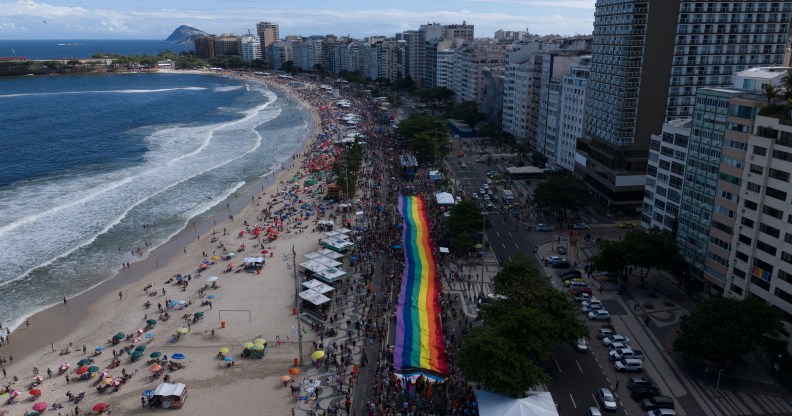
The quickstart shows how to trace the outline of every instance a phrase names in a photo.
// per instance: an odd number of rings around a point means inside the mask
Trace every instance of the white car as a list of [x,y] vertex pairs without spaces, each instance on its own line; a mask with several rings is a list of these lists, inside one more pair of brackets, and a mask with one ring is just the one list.
[[486,191],[482,188],[479,189],[479,194],[483,195],[486,194]]
[[612,392],[607,388],[602,388],[598,390],[597,397],[605,410],[612,411],[617,411],[617,403],[615,398]]
[[599,320],[606,321],[610,320],[610,315],[608,311],[604,309],[599,309],[601,310],[597,310],[589,312],[587,316],[589,320]]
[[597,338],[602,339],[612,335],[614,335],[618,333],[614,330],[610,328],[600,328],[597,335]]
[[582,305],[583,306],[599,305],[601,306],[602,305],[602,301],[599,298],[595,297],[592,296],[589,300],[583,302]]
[[587,411],[586,416],[602,416],[602,414],[599,408],[597,407],[589,407]]
[[586,314],[592,311],[604,309],[603,305],[599,303],[591,303],[593,304],[584,305],[580,307],[580,311],[585,314]]
[[575,349],[579,352],[586,352],[589,350],[589,346],[587,341],[585,338],[581,337],[576,340],[575,345]]
[[630,340],[626,337],[622,335],[618,334],[616,334],[602,339],[602,344],[606,346],[607,346],[615,342],[619,342],[625,344],[629,344]]
[[476,193],[472,193],[471,196],[472,199],[477,200],[479,199],[479,195]]

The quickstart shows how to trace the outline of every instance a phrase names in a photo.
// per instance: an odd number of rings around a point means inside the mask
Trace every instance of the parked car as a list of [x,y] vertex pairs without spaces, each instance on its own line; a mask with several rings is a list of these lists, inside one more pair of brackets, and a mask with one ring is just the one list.
[[605,309],[604,308],[604,306],[600,303],[595,303],[593,304],[583,305],[580,307],[580,311],[585,314],[587,314],[592,311]]
[[482,188],[480,188],[478,192],[480,193],[478,194],[485,195],[486,193],[486,191]]
[[646,377],[637,376],[635,377],[629,377],[627,385],[628,389],[633,390],[637,388],[647,387],[656,390],[657,386],[653,381]]
[[562,272],[561,271],[560,277],[563,279],[568,276],[575,277],[579,277],[583,274],[577,269],[569,269]]
[[623,358],[615,363],[614,367],[617,371],[624,372],[642,372],[644,368],[642,360],[633,358]]
[[565,280],[564,282],[564,286],[567,287],[572,287],[577,284],[582,284],[583,286],[587,286],[586,285],[585,281],[581,278],[577,277],[574,278]]
[[591,298],[591,295],[590,295],[586,293],[578,293],[580,294],[572,295],[573,300],[577,303],[581,303]]
[[602,301],[598,298],[593,296],[586,302],[584,302],[583,306],[588,306],[596,304],[601,305],[602,303]]
[[610,328],[604,328],[604,327],[599,329],[597,336],[597,338],[602,339],[612,335],[616,335],[617,333],[616,331]]
[[614,342],[608,346],[608,351],[614,351],[619,349],[628,348],[629,346],[630,345],[619,342]]
[[541,223],[535,226],[535,230],[538,231],[552,231],[556,228],[555,227]]
[[629,348],[624,348],[612,351],[609,352],[609,357],[611,361],[617,361],[623,358],[632,358],[643,359],[644,356],[642,350],[636,350]]
[[633,223],[629,222],[622,222],[619,226],[620,229],[631,229],[635,228],[635,225]]
[[586,287],[582,288],[576,289],[570,291],[570,292],[573,296],[576,295],[584,293],[590,295],[592,295],[592,291],[590,288]]
[[640,387],[630,391],[630,397],[639,402],[646,398],[650,398],[658,394],[658,390],[650,387]]
[[567,252],[566,248],[562,246],[557,246],[556,248],[556,252],[560,255],[565,255]]
[[474,160],[478,163],[484,163],[486,162],[486,158],[482,157],[479,157]]
[[599,408],[597,407],[589,407],[586,413],[586,416],[602,416],[602,414]]
[[675,403],[673,398],[668,396],[653,396],[653,397],[641,400],[642,406],[645,410],[666,409],[675,409]]
[[564,262],[559,262],[557,263],[552,265],[553,268],[566,268],[570,267],[570,263],[567,261],[562,261]]
[[580,275],[572,274],[562,274],[560,277],[561,280],[564,281],[575,279],[580,279],[582,282],[583,280]]
[[584,338],[582,337],[577,339],[575,343],[575,347],[576,351],[581,352],[587,352],[589,349],[588,341]]
[[547,264],[551,265],[551,266],[561,262],[566,262],[567,260],[559,256],[550,256],[545,259],[545,260]]
[[677,416],[677,413],[672,409],[657,409],[647,412],[647,416]]
[[597,310],[589,312],[587,316],[589,320],[601,320],[605,321],[610,320],[610,315],[608,311],[603,309],[599,310]]
[[615,342],[620,342],[624,344],[629,344],[630,340],[626,337],[622,335],[618,334],[616,334],[602,339],[602,344],[606,346],[607,346]]
[[589,225],[586,223],[577,223],[572,225],[572,229],[577,230],[587,230],[589,229]]
[[477,200],[479,199],[479,195],[476,193],[472,193],[471,196],[472,199]]
[[617,411],[617,403],[615,397],[609,388],[602,388],[598,390],[597,397],[603,408],[608,411]]

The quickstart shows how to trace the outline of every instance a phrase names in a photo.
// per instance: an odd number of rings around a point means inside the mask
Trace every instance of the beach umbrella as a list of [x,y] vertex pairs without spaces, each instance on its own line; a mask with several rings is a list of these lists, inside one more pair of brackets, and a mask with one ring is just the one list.
[[100,368],[97,366],[91,366],[88,368],[88,372],[93,373],[100,371]]
[[142,339],[138,337],[136,339],[135,337],[132,341],[132,343],[137,343],[141,341]]
[[104,385],[108,385],[112,383],[113,379],[113,378],[108,376],[108,377],[103,378],[102,383]]
[[190,331],[186,328],[179,328],[176,332],[179,334],[184,335],[188,333]]
[[201,263],[207,265],[211,264],[212,263],[208,260],[205,260]]
[[139,335],[146,331],[142,328],[138,328],[136,331],[137,336],[138,335]]
[[10,397],[17,397],[19,394],[19,392],[13,389],[9,389],[9,393]]
[[87,359],[83,359],[79,361],[78,361],[77,365],[80,366],[84,366],[90,363],[90,360],[86,358]]
[[36,388],[29,390],[29,392],[28,393],[33,396],[37,396],[41,395],[41,390],[39,389],[34,389]]
[[37,412],[43,412],[48,408],[48,404],[45,402],[38,402],[33,405],[32,409]]
[[292,378],[290,375],[285,375],[281,377],[281,381],[286,382],[287,382],[293,379]]
[[135,359],[140,358],[143,354],[142,352],[138,351],[134,351],[131,355],[132,358]]
[[215,261],[219,260],[219,257],[215,255],[215,256],[212,257],[212,260]]
[[127,335],[123,332],[118,332],[114,337],[114,338],[121,339],[125,337]]
[[109,376],[109,370],[105,369],[100,372],[98,376],[99,379],[104,379]]
[[256,343],[258,344],[253,344],[253,346],[254,347],[250,348],[256,351],[263,351],[264,347],[264,344],[260,344]]
[[93,407],[93,411],[96,412],[102,412],[108,407],[106,403],[98,403]]
[[153,390],[144,390],[142,393],[143,396],[149,398],[153,397],[155,395],[155,391]]
[[219,352],[224,354],[229,352],[230,351],[229,348],[225,347],[223,347],[219,349]]
[[144,345],[140,345],[136,347],[135,351],[137,351],[141,352],[145,351],[147,347]]
[[146,324],[151,325],[153,325],[157,323],[157,320],[153,319],[148,319],[146,322]]
[[255,345],[251,342],[246,342],[242,344],[242,347],[245,349],[250,349]]
[[76,374],[81,375],[87,372],[88,372],[88,366],[83,365],[76,370]]
[[296,375],[300,373],[300,369],[296,367],[292,367],[288,370],[291,375]]
[[216,276],[211,276],[205,279],[208,282],[214,282],[218,280],[219,278]]
[[158,364],[154,364],[149,367],[149,371],[152,372],[157,372],[162,370],[163,368],[162,366]]
[[150,332],[145,334],[145,338],[150,339],[154,337],[154,333]]
[[161,352],[157,351],[153,351],[149,356],[151,358],[157,358],[161,356]]
[[117,386],[121,384],[123,380],[120,378],[115,378],[110,384],[110,386],[114,386],[113,387]]
[[65,371],[69,369],[70,368],[70,364],[66,363],[62,363],[59,367],[60,372],[61,371]]
[[233,357],[229,356],[228,356],[224,358],[224,361],[229,362],[233,361],[234,360]]
[[210,300],[215,299],[216,296],[214,295],[208,295],[207,298],[208,299]]
[[204,316],[204,312],[200,311],[194,314],[194,316],[198,318],[202,318]]
[[171,355],[171,358],[175,360],[181,360],[185,358],[185,355],[181,353],[175,353]]
[[104,350],[106,348],[103,346],[99,346],[95,348],[96,353],[97,352],[100,352]]
[[325,357],[325,352],[321,350],[317,350],[319,351],[315,351],[311,354],[311,358],[314,360],[318,360]]
[[268,250],[261,250],[261,254],[267,254],[269,253]]
[[258,338],[253,341],[256,344],[266,344],[266,340],[262,338]]
[[199,266],[200,269],[204,269],[208,266],[205,264],[201,263]]

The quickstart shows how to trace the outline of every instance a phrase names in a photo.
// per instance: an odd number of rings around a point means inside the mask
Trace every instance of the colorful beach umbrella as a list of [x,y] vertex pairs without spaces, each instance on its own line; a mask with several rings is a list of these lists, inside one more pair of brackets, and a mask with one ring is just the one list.
[[139,351],[141,352],[145,351],[147,347],[144,345],[140,345],[135,348],[135,351]]
[[43,412],[48,408],[48,404],[44,402],[37,402],[39,403],[35,403],[32,407],[33,410],[37,412]]
[[186,328],[179,328],[176,332],[182,335],[184,335],[188,333],[190,331]]
[[148,333],[146,333],[145,336],[146,339],[150,339],[154,337],[154,333],[150,332]]
[[79,361],[78,361],[77,365],[80,366],[84,366],[90,363],[90,360],[86,358],[87,359],[83,359]]
[[285,375],[281,377],[281,381],[286,382],[287,382],[293,379],[292,378],[290,375]]
[[266,344],[267,341],[264,339],[262,338],[258,338],[252,341],[256,344]]
[[102,412],[108,407],[106,403],[99,403],[95,405],[92,410],[95,412]]
[[207,298],[208,299],[210,300],[215,299],[216,296],[214,295],[208,295]]
[[29,392],[28,393],[33,396],[37,396],[41,395],[41,390],[39,389],[34,389],[36,388],[29,390]]
[[155,395],[155,391],[153,390],[144,390],[142,393],[143,396],[149,398],[153,397]]
[[134,351],[131,355],[132,358],[135,359],[140,358],[143,354],[142,352],[138,351]]
[[112,338],[117,339],[122,339],[126,337],[126,334],[122,332],[119,332]]
[[234,359],[233,357],[229,356],[228,356],[224,358],[224,361],[229,362],[233,361]]
[[153,319],[148,319],[146,322],[146,324],[151,325],[153,325],[157,323],[157,320]]
[[314,360],[318,360],[325,357],[325,352],[321,350],[317,350],[319,351],[315,351],[311,354],[311,358]]
[[180,360],[185,359],[185,355],[181,353],[175,353],[171,355],[171,358],[175,360]]
[[229,348],[225,347],[223,347],[219,349],[219,352],[224,354],[229,352],[230,351]]
[[157,351],[153,351],[149,356],[151,358],[157,358],[161,356],[161,352]]
[[88,372],[88,366],[85,366],[83,365],[76,370],[76,374],[81,375],[87,372]]
[[104,379],[103,377],[102,384],[104,385],[108,385],[112,383],[113,379],[112,377],[105,377]]
[[152,372],[157,372],[162,370],[163,368],[162,366],[158,364],[154,364],[149,367],[149,371]]
[[88,368],[88,372],[93,373],[100,371],[100,368],[97,366],[91,366]]
[[250,349],[255,345],[251,342],[246,342],[242,344],[242,347],[245,349]]
[[218,280],[219,278],[216,276],[211,276],[205,279],[208,282],[214,282]]
[[71,367],[70,364],[66,363],[62,363],[59,367],[60,372],[61,371],[65,371],[69,369]]
[[296,367],[292,367],[288,370],[291,375],[296,375],[300,373],[300,369]]
[[104,350],[106,348],[103,346],[99,346],[95,348],[96,353],[97,352],[100,352]]

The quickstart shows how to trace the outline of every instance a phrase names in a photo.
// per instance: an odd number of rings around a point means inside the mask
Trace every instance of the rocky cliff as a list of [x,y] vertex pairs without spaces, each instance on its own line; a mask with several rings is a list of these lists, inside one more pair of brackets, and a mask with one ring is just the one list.
[[185,25],[181,25],[165,40],[167,41],[177,43],[192,43],[196,37],[207,34],[207,33],[195,28]]

